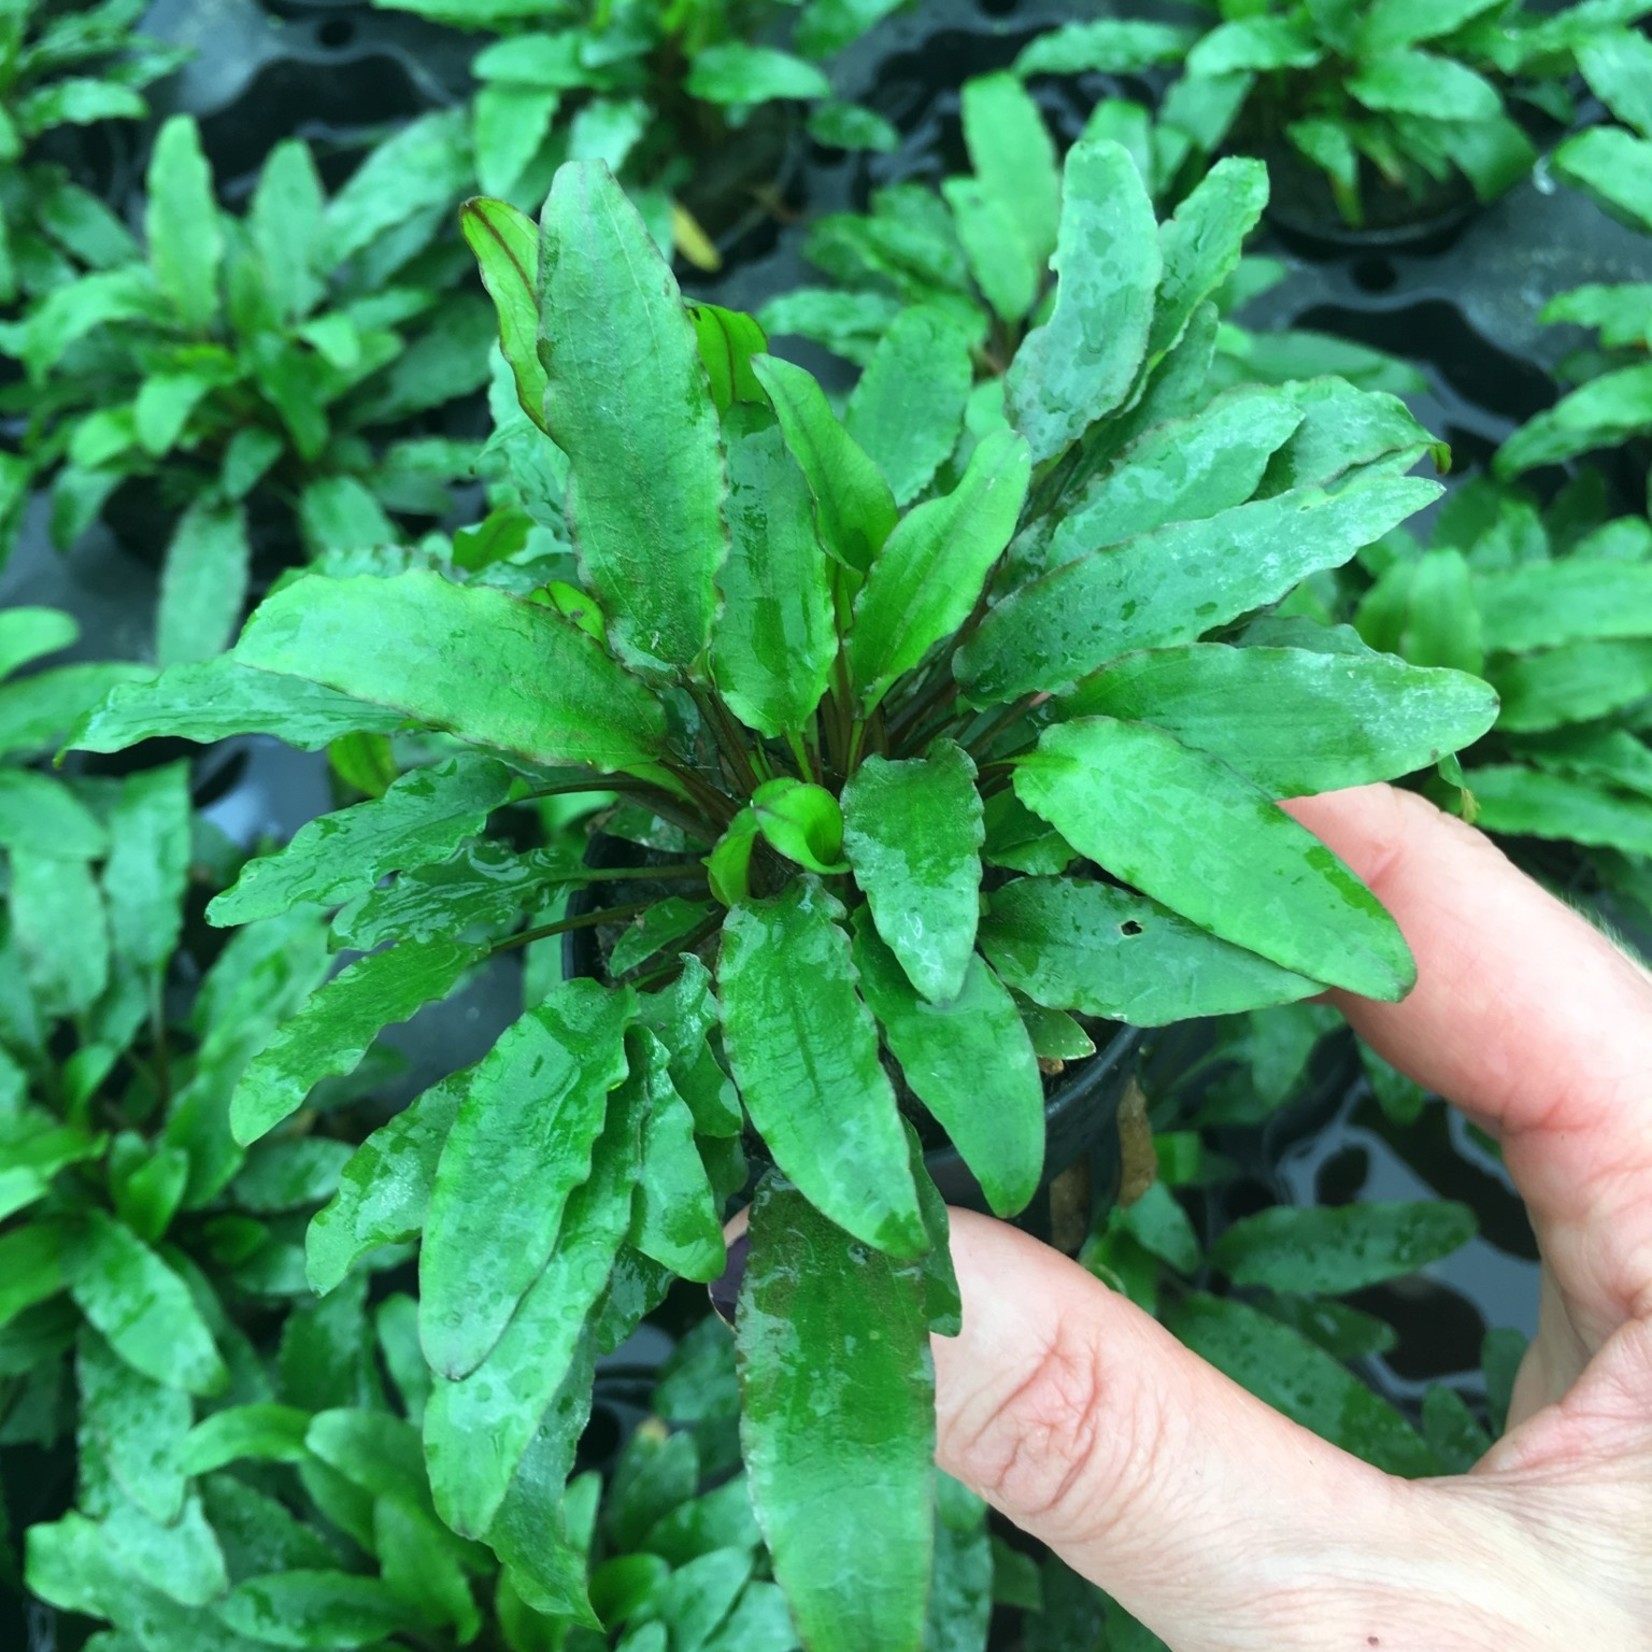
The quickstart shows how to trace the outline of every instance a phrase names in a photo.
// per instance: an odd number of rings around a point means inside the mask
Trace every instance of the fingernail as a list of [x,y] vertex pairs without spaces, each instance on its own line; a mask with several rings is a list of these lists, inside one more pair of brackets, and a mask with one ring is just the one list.
[[726,1266],[722,1275],[708,1286],[708,1293],[712,1308],[730,1327],[734,1326],[736,1309],[740,1287],[747,1263],[749,1251],[749,1234],[743,1233],[728,1244]]

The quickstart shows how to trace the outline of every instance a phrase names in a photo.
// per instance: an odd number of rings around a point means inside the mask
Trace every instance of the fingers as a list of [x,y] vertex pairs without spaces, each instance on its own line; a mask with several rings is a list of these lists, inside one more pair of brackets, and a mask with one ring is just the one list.
[[1506,1162],[1529,1205],[1562,1290],[1585,1310],[1588,1340],[1596,1347],[1618,1323],[1652,1304],[1652,979],[1575,913],[1516,870],[1488,840],[1414,795],[1386,787],[1371,787],[1292,802],[1289,810],[1371,886],[1403,930],[1418,961],[1419,983],[1407,1000],[1391,1006],[1334,994],[1352,1024],[1386,1059],[1492,1128],[1503,1142]]
[[1187,1351],[1153,1320],[1060,1255],[997,1222],[954,1211],[951,1245],[964,1299],[962,1336],[934,1341],[938,1388],[939,1461],[1024,1529],[1043,1539],[1180,1652],[1209,1648],[1366,1646],[1371,1595],[1347,1580],[1372,1580],[1390,1553],[1403,1577],[1401,1556],[1428,1542],[1431,1516],[1420,1488],[1391,1480],[1286,1420]]

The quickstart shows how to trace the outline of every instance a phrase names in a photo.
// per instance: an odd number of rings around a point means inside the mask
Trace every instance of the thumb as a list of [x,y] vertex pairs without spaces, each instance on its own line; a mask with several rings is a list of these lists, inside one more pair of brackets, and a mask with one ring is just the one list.
[[1368,1585],[1389,1574],[1384,1548],[1401,1568],[1429,1543],[1417,1488],[1391,1479],[1275,1413],[1190,1352],[1146,1314],[1065,1258],[1009,1227],[966,1212],[952,1212],[952,1251],[963,1297],[963,1332],[957,1339],[936,1338],[939,1464],[1105,1590],[1178,1652],[1261,1647],[1366,1647],[1372,1603]]

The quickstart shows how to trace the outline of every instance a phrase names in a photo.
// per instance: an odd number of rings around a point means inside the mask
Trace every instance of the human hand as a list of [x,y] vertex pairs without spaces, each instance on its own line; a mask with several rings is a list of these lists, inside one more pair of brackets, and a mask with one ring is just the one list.
[[996,1221],[955,1212],[951,1240],[964,1301],[962,1336],[936,1340],[940,1464],[1112,1595],[1178,1652],[1536,1652],[1652,1649],[1652,977],[1512,867],[1488,840],[1409,793],[1373,787],[1293,803],[1289,809],[1373,887],[1402,926],[1420,965],[1418,988],[1398,1006],[1333,996],[1374,1049],[1496,1135],[1532,1217],[1543,1255],[1540,1330],[1519,1372],[1508,1433],[1469,1476],[1407,1483],[1386,1476],[1275,1413],[1187,1350],[1143,1312],[1062,1256]]

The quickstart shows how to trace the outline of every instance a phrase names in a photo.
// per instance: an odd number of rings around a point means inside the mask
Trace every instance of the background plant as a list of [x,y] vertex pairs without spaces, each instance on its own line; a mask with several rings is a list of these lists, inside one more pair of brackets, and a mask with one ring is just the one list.
[[[708,199],[705,173],[725,172],[725,194],[757,200],[773,188],[786,152],[785,133],[748,125],[765,106],[801,101],[813,104],[809,131],[822,142],[845,147],[891,147],[894,131],[869,111],[831,100],[832,85],[820,65],[902,5],[904,0],[676,0],[554,0],[527,10],[509,0],[375,0],[462,29],[501,37],[478,52],[471,67],[479,84],[469,109],[468,132],[476,179],[484,193],[531,206],[542,200],[556,167],[567,161],[602,160],[621,176],[660,240],[703,269],[716,269],[721,261],[712,235],[698,222],[684,192]],[[795,50],[774,43],[787,34]]]
[[[874,189],[866,212],[825,214],[811,225],[802,251],[836,286],[795,288],[766,302],[757,317],[768,333],[806,338],[866,370],[874,383],[888,373],[904,377],[915,405],[940,394],[955,378],[960,345],[968,346],[975,379],[965,423],[977,429],[1002,416],[1002,377],[1029,329],[1046,314],[1057,286],[1050,264],[1061,213],[1061,172],[1056,143],[1023,80],[1032,73],[1148,62],[1176,49],[1179,33],[1167,26],[1120,22],[1076,25],[1037,38],[1017,59],[1016,70],[968,81],[961,90],[962,125],[973,173],[944,180],[938,190],[915,180]],[[1281,329],[1258,333],[1241,325],[1236,314],[1286,273],[1277,259],[1246,258],[1211,296],[1221,317],[1207,383],[1212,388],[1337,376],[1365,388],[1405,394],[1423,388],[1416,369],[1368,347],[1311,330]],[[1125,147],[1155,203],[1175,205],[1185,141],[1143,105],[1122,97],[1099,101],[1086,124],[1085,137]]]
[[134,31],[146,8],[135,0],[113,0],[65,12],[30,0],[11,0],[0,15],[0,289],[0,308],[22,297],[36,298],[86,268],[103,268],[126,261],[132,244],[123,224],[88,183],[79,130],[108,121],[142,121],[149,115],[143,90],[178,66],[184,54]]
[[145,516],[176,514],[162,579],[156,650],[162,662],[209,657],[227,643],[244,610],[256,545],[279,566],[299,549],[367,547],[399,537],[391,512],[412,519],[441,517],[452,507],[451,484],[469,474],[476,443],[441,433],[440,410],[485,383],[489,310],[479,295],[455,291],[463,249],[437,242],[440,217],[416,211],[430,180],[409,184],[428,145],[403,139],[378,151],[329,203],[306,145],[290,141],[271,154],[244,219],[221,210],[193,121],[179,116],[162,127],[148,168],[144,252],[62,283],[0,333],[0,346],[21,363],[28,378],[0,392],[0,406],[29,420],[24,452],[36,476],[50,481],[53,538],[67,548],[120,491]]
[[[1166,95],[1163,121],[1188,135],[1194,156],[1218,154],[1230,142],[1261,148],[1271,158],[1292,153],[1325,179],[1337,211],[1349,225],[1362,225],[1380,188],[1405,196],[1414,212],[1462,177],[1482,201],[1494,198],[1527,174],[1535,158],[1534,145],[1510,110],[1511,97],[1565,124],[1572,116],[1566,78],[1575,71],[1579,51],[1625,35],[1645,6],[1597,0],[1541,18],[1482,0],[1439,6],[1388,0],[1365,6],[1335,0],[1331,3],[1220,7],[1220,20],[1188,55],[1186,74]],[[1382,208],[1382,221],[1394,219],[1393,208]]]

